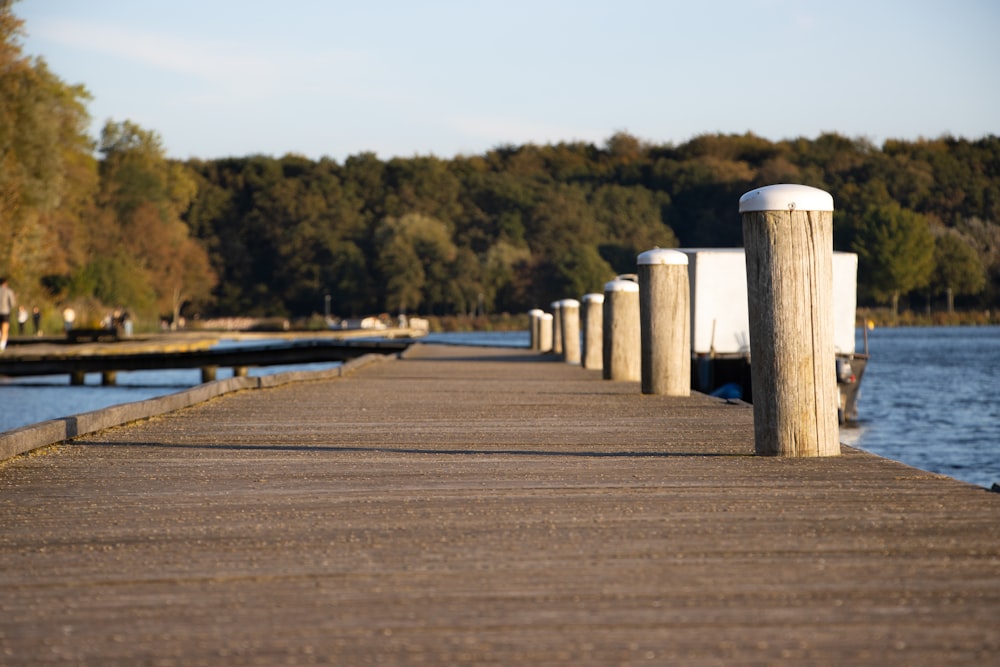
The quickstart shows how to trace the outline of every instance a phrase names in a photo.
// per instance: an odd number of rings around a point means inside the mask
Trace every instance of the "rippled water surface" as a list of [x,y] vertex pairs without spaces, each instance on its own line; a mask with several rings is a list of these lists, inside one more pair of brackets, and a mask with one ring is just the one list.
[[859,409],[860,423],[857,428],[842,430],[842,440],[871,452],[921,468],[987,487],[1000,482],[1000,327],[916,327],[875,329],[869,332],[870,361],[863,379]]

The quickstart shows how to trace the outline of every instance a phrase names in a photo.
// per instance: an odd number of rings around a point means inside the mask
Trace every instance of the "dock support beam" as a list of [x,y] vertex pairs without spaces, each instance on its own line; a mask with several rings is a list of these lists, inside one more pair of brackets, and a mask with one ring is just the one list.
[[204,383],[210,382],[216,380],[217,372],[217,366],[207,366],[201,368],[201,382]]
[[840,454],[837,414],[839,403],[835,372],[835,352],[833,340],[833,236],[832,232],[833,200],[827,192],[806,186],[782,184],[765,187],[744,194],[739,203],[746,255],[755,445],[756,454],[798,457],[834,456]]

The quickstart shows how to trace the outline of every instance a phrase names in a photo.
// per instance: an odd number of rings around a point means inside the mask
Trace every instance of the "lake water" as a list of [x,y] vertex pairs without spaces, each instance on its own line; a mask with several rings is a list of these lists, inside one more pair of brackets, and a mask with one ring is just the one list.
[[[68,376],[61,375],[17,378],[0,378],[0,432],[43,421],[78,414],[111,406],[144,400],[185,390],[201,383],[201,370],[185,369],[146,371],[122,371],[117,373],[116,386],[102,386],[100,373],[86,374],[85,386],[70,386]],[[248,368],[248,376],[259,376],[294,370],[320,370],[338,366],[339,362]],[[251,341],[221,340],[216,348],[246,348],[275,343],[269,340]],[[232,368],[218,367],[217,380],[232,378]]]
[[1000,326],[984,327],[912,327],[875,329],[869,332],[870,361],[863,377],[857,427],[842,429],[841,440],[870,452],[920,468],[986,487],[1000,481]]
[[[869,332],[870,360],[862,382],[858,425],[842,429],[841,441],[882,456],[988,488],[1000,480],[1000,327],[881,328]],[[88,376],[86,386],[71,387],[65,377],[0,379],[0,432],[37,422],[180,391],[200,383],[200,370],[120,372],[117,387],[100,387],[100,375]],[[529,341],[526,331],[465,334],[431,334],[426,341],[527,348]],[[249,369],[252,376],[291,370],[329,368],[336,363]],[[218,377],[222,380],[232,372],[220,367]],[[859,332],[858,350],[863,349]]]

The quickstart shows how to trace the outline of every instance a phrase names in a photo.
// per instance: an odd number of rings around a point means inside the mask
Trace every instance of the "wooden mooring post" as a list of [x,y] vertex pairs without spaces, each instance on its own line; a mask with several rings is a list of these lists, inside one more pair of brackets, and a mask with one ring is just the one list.
[[560,314],[562,338],[562,357],[564,362],[572,364],[579,364],[581,356],[580,325],[580,302],[575,299],[565,299],[560,302]]
[[581,309],[582,347],[581,352],[581,364],[583,368],[600,370],[603,366],[603,312],[605,299],[604,294],[596,293],[583,295]]
[[605,298],[603,313],[603,378],[608,380],[633,381],[641,381],[641,348],[639,302],[639,286],[636,282],[619,278],[605,284],[604,292]]
[[563,343],[562,320],[560,311],[561,305],[561,301],[555,301],[550,304],[552,311],[553,322],[552,331],[552,341],[551,350],[553,353],[561,356],[563,352]]
[[837,414],[838,402],[833,335],[832,221],[833,199],[826,191],[801,185],[779,184],[747,192],[739,201],[746,255],[755,445],[756,454],[798,457],[831,456],[840,454]]
[[540,351],[540,328],[541,318],[544,313],[541,309],[535,309],[529,310],[529,323],[530,349],[534,351]]
[[553,327],[554,318],[552,314],[543,312],[539,319],[539,344],[538,351],[541,353],[548,353],[552,352],[553,346]]
[[690,396],[691,382],[690,301],[688,270],[688,256],[681,251],[657,248],[640,254],[637,259],[641,329],[641,389],[643,394],[675,396]]

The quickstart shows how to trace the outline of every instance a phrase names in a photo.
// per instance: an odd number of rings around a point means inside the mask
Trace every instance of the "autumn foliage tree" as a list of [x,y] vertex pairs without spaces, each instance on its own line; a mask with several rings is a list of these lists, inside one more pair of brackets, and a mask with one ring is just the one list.
[[206,251],[192,235],[180,215],[187,210],[196,192],[196,183],[184,165],[166,160],[158,135],[127,121],[117,123],[109,121],[103,130],[99,149],[101,153],[99,202],[104,216],[109,218],[108,232],[95,242],[92,264],[94,271],[105,278],[96,285],[95,293],[102,301],[170,314],[172,323],[178,321],[182,304],[208,300],[215,280]]
[[0,236],[4,241],[0,246],[0,272],[9,277],[24,301],[39,297],[46,278],[58,285],[58,276],[75,271],[83,260],[80,250],[88,234],[87,219],[91,211],[93,188],[96,182],[95,162],[90,154],[92,143],[84,131],[89,120],[85,105],[90,96],[82,86],[67,86],[54,75],[43,60],[24,56],[19,40],[24,25],[12,14],[10,0],[0,0]]

